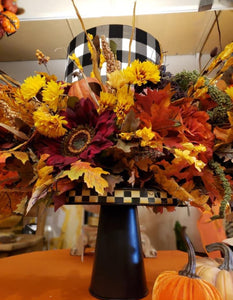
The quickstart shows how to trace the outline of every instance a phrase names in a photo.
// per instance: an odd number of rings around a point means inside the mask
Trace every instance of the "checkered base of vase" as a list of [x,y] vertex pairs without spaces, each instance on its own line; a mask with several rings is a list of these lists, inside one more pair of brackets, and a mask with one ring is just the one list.
[[151,189],[115,189],[112,194],[107,193],[101,196],[92,189],[78,189],[76,190],[72,190],[67,193],[67,204],[122,204],[145,205],[152,206],[156,205],[161,206],[178,206],[180,201],[176,198],[173,197],[164,191],[160,191]]

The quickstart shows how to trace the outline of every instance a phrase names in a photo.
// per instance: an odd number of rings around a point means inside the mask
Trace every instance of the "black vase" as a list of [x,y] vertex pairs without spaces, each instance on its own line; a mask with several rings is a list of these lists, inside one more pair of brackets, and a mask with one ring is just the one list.
[[89,290],[94,297],[101,299],[112,299],[117,300],[124,299],[129,299],[134,300],[142,298],[146,296],[148,292],[145,274],[141,241],[138,218],[137,206],[133,205],[102,205],[100,211],[99,222],[95,253],[95,257],[92,274],[91,282]]

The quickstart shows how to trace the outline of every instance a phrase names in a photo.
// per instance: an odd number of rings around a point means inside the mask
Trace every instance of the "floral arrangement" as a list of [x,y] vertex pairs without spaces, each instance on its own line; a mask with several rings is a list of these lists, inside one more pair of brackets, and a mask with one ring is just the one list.
[[[174,75],[166,71],[162,63],[157,65],[149,61],[142,62],[135,60],[121,71],[120,64],[105,38],[101,36],[102,48],[97,53],[94,42],[94,37],[87,35],[90,50],[92,55],[93,69],[92,77],[86,77],[78,59],[73,53],[72,58],[79,69],[82,79],[73,83],[58,81],[55,75],[40,72],[28,78],[21,84],[5,74],[0,75],[5,84],[0,84],[0,194],[12,192],[23,192],[23,197],[16,203],[8,205],[14,211],[19,205],[29,210],[37,201],[54,202],[56,209],[66,203],[66,192],[73,189],[80,183],[100,194],[107,192],[112,193],[116,187],[147,187],[164,190],[181,201],[211,211],[212,207],[219,205],[219,215],[213,215],[213,218],[223,218],[231,209],[233,179],[232,175],[233,157],[233,80],[232,76],[233,56],[233,43],[227,45],[221,53],[215,56],[202,73],[184,71]],[[106,82],[102,82],[100,72],[102,61],[106,61],[108,73]],[[49,59],[38,49],[36,54],[39,62],[47,65]],[[214,71],[215,75],[209,80],[208,75]]]
[[2,38],[5,34],[9,36],[10,35],[16,32],[20,25],[20,21],[16,15],[24,11],[20,8],[18,8],[17,3],[15,0],[1,0],[0,3],[0,38]]

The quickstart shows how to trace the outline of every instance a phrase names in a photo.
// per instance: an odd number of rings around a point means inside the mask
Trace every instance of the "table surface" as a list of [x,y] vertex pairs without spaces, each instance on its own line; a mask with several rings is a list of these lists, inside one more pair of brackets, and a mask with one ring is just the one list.
[[[85,254],[83,263],[80,256],[71,256],[69,249],[56,250],[40,251],[17,255],[0,259],[0,300],[34,300],[38,299],[43,300],[53,299],[60,300],[90,300],[97,299],[90,295],[88,290],[90,282],[94,255],[90,253]],[[147,300],[151,299],[151,293],[154,282],[159,273],[166,270],[180,270],[187,262],[187,253],[179,251],[158,251],[157,258],[145,258],[144,261],[147,283],[149,294],[143,299]]]

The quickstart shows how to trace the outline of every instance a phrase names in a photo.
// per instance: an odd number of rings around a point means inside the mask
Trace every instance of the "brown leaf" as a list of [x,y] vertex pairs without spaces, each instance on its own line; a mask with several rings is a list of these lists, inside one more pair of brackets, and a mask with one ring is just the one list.
[[140,123],[140,119],[135,117],[135,112],[132,110],[130,110],[128,114],[126,116],[124,121],[122,125],[121,132],[135,132],[137,130]]
[[106,188],[106,192],[113,194],[111,193],[113,193],[116,186],[118,184],[121,182],[123,182],[123,178],[119,175],[115,175],[109,174],[105,176],[105,180],[106,179],[108,183],[108,187]]

